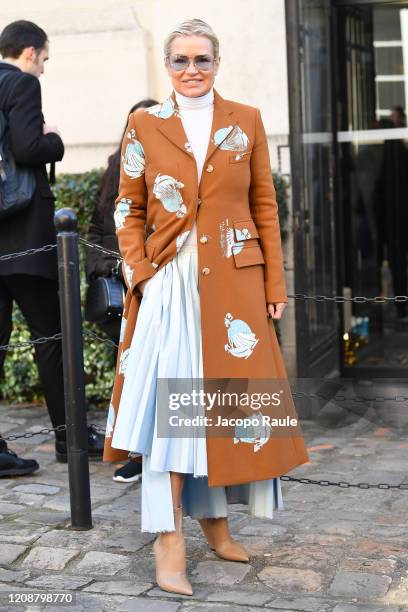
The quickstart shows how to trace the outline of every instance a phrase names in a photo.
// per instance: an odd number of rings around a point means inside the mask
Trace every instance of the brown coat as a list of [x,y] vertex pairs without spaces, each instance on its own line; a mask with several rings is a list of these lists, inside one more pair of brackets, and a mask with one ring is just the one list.
[[[131,342],[141,298],[136,284],[151,277],[174,257],[197,219],[198,259],[204,378],[229,379],[253,379],[286,380],[287,376],[272,320],[267,318],[267,303],[287,302],[277,205],[271,170],[266,136],[259,109],[225,100],[215,91],[213,124],[201,181],[198,187],[196,163],[182,125],[174,94],[163,104],[132,114],[122,148],[121,180],[115,216],[121,254],[124,258],[124,274],[129,286],[125,303],[124,318],[127,322],[119,349],[118,364],[105,440],[104,461],[120,461],[127,458],[129,451],[112,448],[111,443],[123,382],[123,365]],[[207,434],[208,473],[210,486],[232,485],[279,476],[309,460],[300,430],[296,428],[283,436],[272,436],[255,453],[253,444],[235,443],[232,437],[215,437]],[[284,414],[297,417],[290,391],[283,405]],[[245,342],[234,341],[234,332],[244,332]]]

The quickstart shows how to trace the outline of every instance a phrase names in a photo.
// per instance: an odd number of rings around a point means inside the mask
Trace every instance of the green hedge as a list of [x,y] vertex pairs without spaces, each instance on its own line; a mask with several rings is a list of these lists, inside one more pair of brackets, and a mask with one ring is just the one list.
[[[56,184],[53,188],[56,198],[56,208],[71,207],[77,212],[79,232],[84,236],[88,230],[88,224],[94,208],[102,170],[94,170],[80,175],[71,175],[65,174],[59,175]],[[5,362],[5,378],[2,384],[2,394],[5,400],[15,403],[28,402],[34,403],[43,401],[34,355],[34,349],[21,349],[8,352]],[[87,402],[89,406],[105,406],[109,399],[112,387],[114,372],[114,351],[110,346],[84,337],[84,361]],[[13,333],[11,339],[11,343],[30,339],[29,331],[19,309],[16,305],[13,311]],[[80,251],[81,273],[81,295],[83,304],[86,291],[86,283],[84,271],[84,251],[82,247]],[[105,336],[97,327],[84,321],[84,328],[91,330],[103,337]]]
[[[8,351],[5,362],[5,378],[2,384],[2,394],[5,400],[15,403],[30,402],[34,403],[43,401],[34,355],[33,348]],[[94,170],[83,174],[63,174],[58,176],[54,190],[57,208],[69,207],[74,209],[78,215],[80,234],[86,234],[95,203],[96,197],[102,170]],[[110,397],[114,374],[114,352],[110,346],[96,341],[91,341],[85,337],[84,342],[84,359],[87,401],[89,406],[101,406],[105,407]],[[285,227],[288,215],[287,196],[287,181],[281,176],[274,174],[274,180],[277,196],[283,242],[286,237]],[[15,343],[31,339],[29,331],[19,309],[15,307],[13,313],[13,332],[10,342]],[[81,294],[83,302],[86,289],[84,269],[84,252],[81,248]],[[97,327],[85,322],[84,327],[95,332],[101,336],[105,335]]]

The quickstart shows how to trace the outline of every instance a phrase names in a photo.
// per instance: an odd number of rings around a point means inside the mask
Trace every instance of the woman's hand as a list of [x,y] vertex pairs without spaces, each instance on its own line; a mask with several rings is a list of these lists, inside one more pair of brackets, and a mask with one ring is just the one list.
[[268,317],[270,317],[274,319],[280,319],[285,308],[287,304],[288,303],[284,302],[282,303],[276,303],[274,304],[270,303],[267,305],[267,309]]

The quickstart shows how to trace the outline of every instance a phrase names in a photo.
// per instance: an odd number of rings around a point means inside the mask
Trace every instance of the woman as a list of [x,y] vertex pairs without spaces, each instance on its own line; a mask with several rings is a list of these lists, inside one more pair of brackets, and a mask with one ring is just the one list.
[[[279,320],[287,302],[278,216],[265,133],[258,109],[225,100],[212,88],[220,63],[218,39],[209,25],[197,19],[186,21],[172,31],[165,42],[165,63],[174,91],[164,103],[131,117],[123,144],[120,188],[116,211],[119,220],[118,237],[128,289],[121,331],[120,351],[106,435],[104,461],[119,459],[129,451],[143,453],[142,504],[142,530],[160,533],[154,544],[157,583],[163,590],[192,595],[192,587],[186,576],[185,545],[182,532],[182,513],[198,519],[211,548],[223,559],[248,562],[247,552],[228,533],[227,502],[248,503],[251,515],[272,518],[273,509],[282,506],[279,476],[308,460],[300,430],[276,437],[215,436],[195,431],[188,437],[163,436],[160,430],[164,420],[158,392],[161,382],[203,381],[204,391],[211,389],[208,379],[216,379],[224,389],[231,379],[245,379],[252,385],[255,379],[287,379],[271,317]],[[288,415],[296,415],[292,400],[285,409]],[[145,241],[144,223],[152,232]]]
[[[117,237],[115,231],[115,223],[114,218],[115,202],[119,189],[121,150],[121,144],[116,151],[109,156],[107,168],[102,176],[95,208],[91,220],[87,237],[90,242],[97,244],[109,250],[117,252],[119,248]],[[88,282],[102,276],[107,277],[117,272],[123,282],[121,269],[118,265],[119,261],[112,256],[92,248],[86,248],[86,271]],[[132,460],[115,470],[113,477],[113,481],[129,483],[139,481],[141,474],[141,462]],[[119,343],[120,327],[120,319],[114,319],[99,324],[102,330],[117,344]],[[128,116],[135,111],[141,112],[145,109],[157,104],[157,100],[149,99],[144,99],[131,107]],[[124,130],[121,143],[126,132]]]

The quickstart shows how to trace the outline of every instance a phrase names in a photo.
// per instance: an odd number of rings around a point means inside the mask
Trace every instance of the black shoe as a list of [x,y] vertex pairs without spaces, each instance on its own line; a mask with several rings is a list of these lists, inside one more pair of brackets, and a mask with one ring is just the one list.
[[40,468],[37,460],[19,458],[15,452],[9,449],[5,440],[0,438],[0,477],[10,477],[30,474]]
[[[103,455],[105,435],[96,432],[94,427],[92,425],[88,427],[88,455],[89,459],[100,459]],[[57,461],[63,463],[67,463],[68,459],[67,452],[67,444],[65,439],[60,440],[56,439],[55,443],[56,457]]]
[[142,463],[138,461],[131,460],[125,465],[114,472],[113,480],[117,482],[124,482],[128,483],[140,481],[142,473]]

